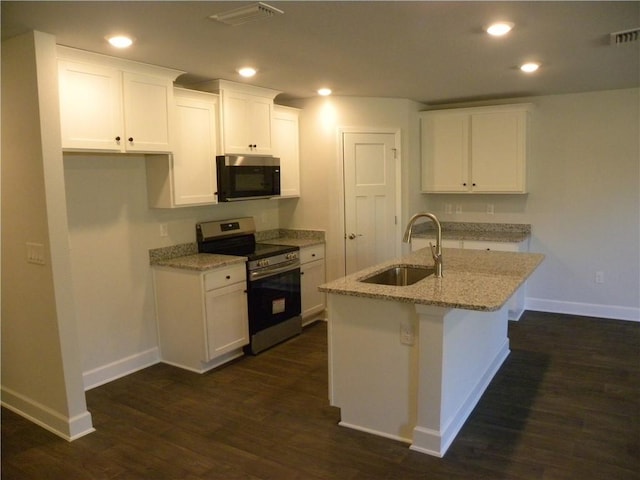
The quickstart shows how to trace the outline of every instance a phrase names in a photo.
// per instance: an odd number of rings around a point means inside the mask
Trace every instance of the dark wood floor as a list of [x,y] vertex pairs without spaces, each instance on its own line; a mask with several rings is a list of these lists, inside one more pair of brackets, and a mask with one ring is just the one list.
[[340,411],[327,405],[327,377],[326,324],[319,323],[307,328],[301,336],[255,357],[246,357],[208,374],[198,375],[160,364],[87,392],[87,401],[97,431],[70,444],[3,408],[2,413],[2,479],[405,479],[640,479],[640,324],[529,312],[520,322],[510,324],[511,353],[443,460],[411,451],[403,444],[337,426]]

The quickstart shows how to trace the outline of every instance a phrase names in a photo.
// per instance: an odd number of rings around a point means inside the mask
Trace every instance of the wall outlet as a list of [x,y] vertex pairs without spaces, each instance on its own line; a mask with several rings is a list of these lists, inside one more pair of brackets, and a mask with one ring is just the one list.
[[494,204],[490,203],[488,203],[486,207],[486,213],[490,215],[493,215],[494,213]]
[[455,213],[457,214],[461,214],[462,212],[462,205],[458,204],[455,207]]
[[26,245],[26,252],[27,262],[32,264],[45,265],[45,254],[44,245],[39,243],[27,242]]
[[160,225],[160,237],[167,237],[168,235],[168,224],[164,223],[163,223],[161,224]]
[[604,272],[602,271],[596,271],[595,274],[595,283],[598,284],[603,284],[604,282]]
[[407,323],[402,323],[400,326],[400,340],[401,344],[410,346],[414,344],[415,340],[414,330],[412,325]]

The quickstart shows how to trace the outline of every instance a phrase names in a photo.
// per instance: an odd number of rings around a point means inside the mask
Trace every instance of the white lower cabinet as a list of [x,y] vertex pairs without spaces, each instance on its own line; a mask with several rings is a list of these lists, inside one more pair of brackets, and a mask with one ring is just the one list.
[[323,313],[326,307],[326,301],[325,294],[319,291],[318,286],[325,282],[324,244],[300,248],[301,272],[301,315],[303,319],[303,325],[308,324],[314,321],[318,318],[319,314]]
[[[490,250],[510,252],[528,252],[528,240],[520,242],[503,242],[472,240],[458,240],[446,239],[442,241],[442,248],[459,248],[481,250]],[[525,294],[526,282],[516,292],[508,302],[509,310],[509,320],[518,321],[525,309]],[[435,238],[429,238],[421,237],[412,239],[411,246],[412,252],[429,246],[429,241],[435,245]],[[444,275],[446,275],[446,252],[443,256],[444,267],[443,268]]]
[[249,343],[245,264],[241,263],[202,272],[169,268],[154,268],[154,275],[159,341],[162,361],[172,365],[201,373],[224,363],[243,354],[242,347]]

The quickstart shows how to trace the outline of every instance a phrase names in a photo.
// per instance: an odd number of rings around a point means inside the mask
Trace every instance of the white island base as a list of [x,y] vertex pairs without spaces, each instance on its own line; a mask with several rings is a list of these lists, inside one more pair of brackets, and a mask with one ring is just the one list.
[[412,450],[440,457],[444,455],[498,369],[509,354],[508,325],[508,307],[492,312],[465,310],[337,294],[328,294],[329,387],[331,404],[341,409],[341,425],[385,437],[409,443]]

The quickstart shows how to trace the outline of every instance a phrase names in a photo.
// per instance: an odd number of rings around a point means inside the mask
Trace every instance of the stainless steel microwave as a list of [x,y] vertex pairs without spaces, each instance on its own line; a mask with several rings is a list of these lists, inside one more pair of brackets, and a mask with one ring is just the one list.
[[274,197],[280,195],[280,158],[265,156],[246,156],[227,155],[216,157],[217,184],[218,190],[218,202],[224,202]]

